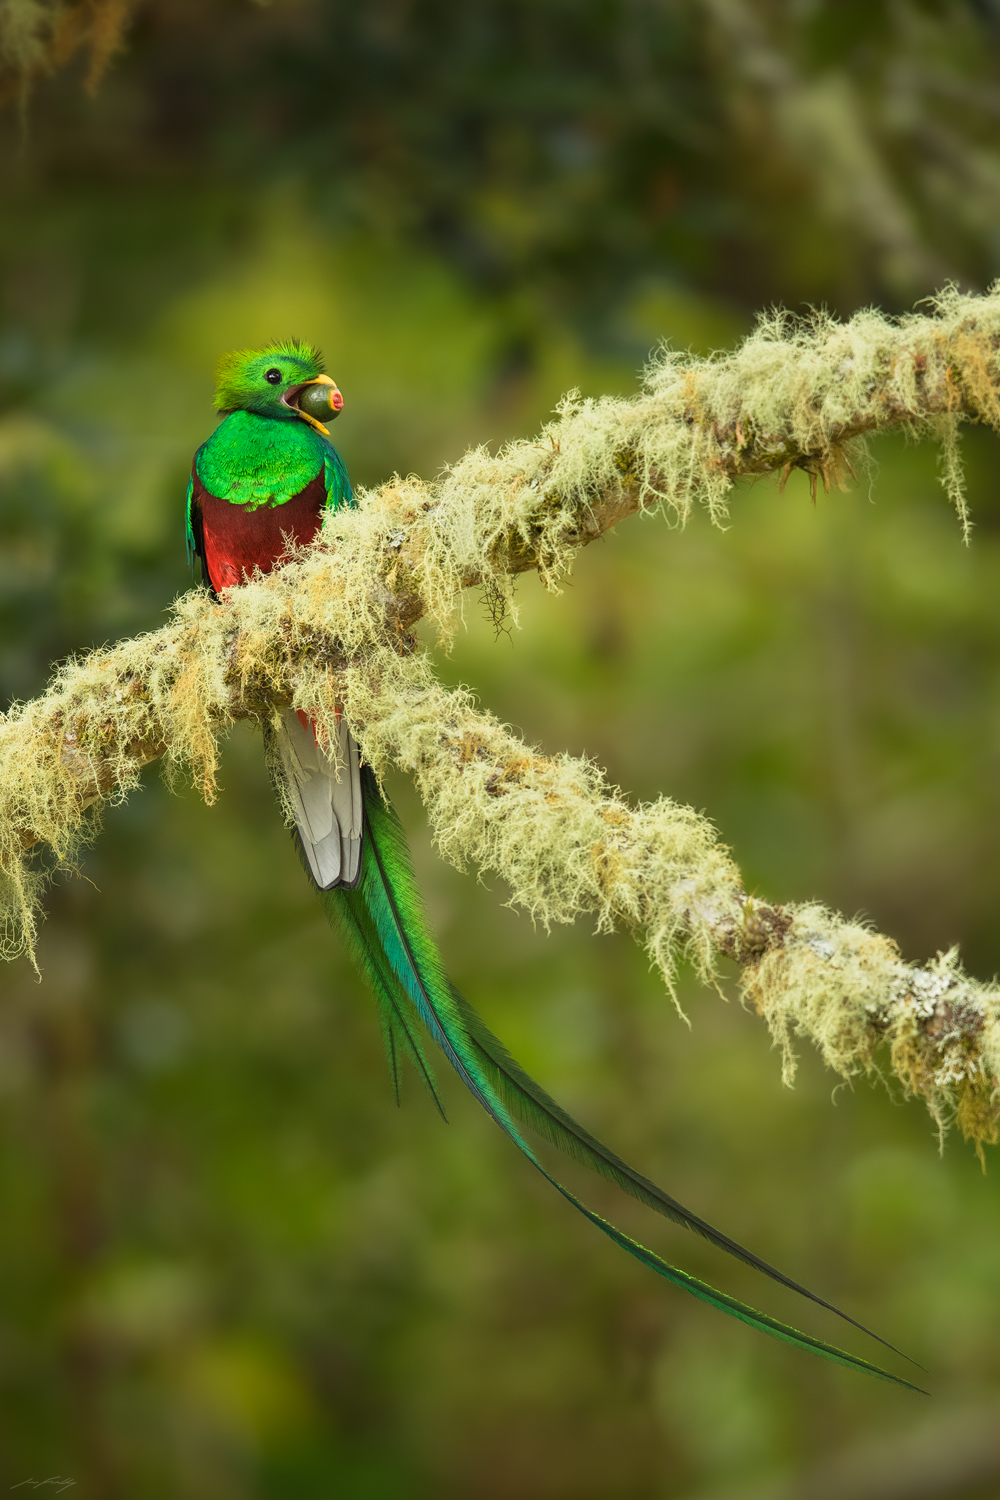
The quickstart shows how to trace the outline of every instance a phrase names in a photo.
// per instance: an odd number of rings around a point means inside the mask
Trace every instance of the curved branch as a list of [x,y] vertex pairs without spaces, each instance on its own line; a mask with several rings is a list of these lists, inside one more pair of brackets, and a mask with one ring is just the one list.
[[796,1066],[791,1040],[798,1034],[813,1042],[827,1063],[845,1078],[876,1070],[876,1053],[884,1046],[903,1090],[923,1097],[941,1132],[953,1117],[978,1148],[997,1139],[1000,1068],[1000,988],[981,985],[961,972],[955,950],[923,965],[905,964],[892,940],[814,904],[771,905],[747,896],[738,870],[707,819],[665,798],[639,807],[628,804],[593,764],[566,756],[545,757],[526,746],[462,691],[448,692],[435,681],[424,658],[400,664],[392,692],[375,697],[348,674],[345,701],[373,763],[401,765],[414,775],[441,852],[460,868],[467,864],[499,874],[509,884],[512,900],[545,925],[591,911],[601,931],[621,921],[642,932],[648,953],[672,992],[678,952],[686,951],[704,979],[712,979],[717,955],[736,960],[743,997],[765,1018],[784,1055],[783,1079],[791,1084]]
[[502,608],[517,573],[535,567],[550,588],[567,572],[578,549],[633,512],[665,505],[682,522],[700,502],[718,519],[736,479],[803,468],[814,483],[843,483],[867,434],[902,427],[942,441],[945,488],[965,518],[956,436],[961,420],[980,419],[1000,428],[1000,290],[971,298],[951,289],[928,312],[893,321],[867,310],[843,325],[823,315],[804,323],[773,314],[732,354],[703,359],[663,352],[635,399],[568,400],[538,439],[469,453],[433,484],[397,478],[331,518],[318,541],[279,569],[214,602],[200,590],[184,595],[164,629],[69,663],[42,697],[11,710],[0,725],[0,860],[6,953],[32,951],[38,882],[24,856],[42,841],[66,864],[83,833],[85,808],[127,796],[143,764],[157,757],[192,774],[207,800],[214,795],[218,734],[235,718],[264,718],[291,702],[330,728],[342,703],[373,764],[395,761],[415,768],[444,852],[500,871],[536,917],[549,922],[594,909],[602,926],[620,918],[640,927],[668,982],[676,944],[687,945],[706,974],[719,952],[741,963],[745,988],[786,1048],[794,1031],[809,1034],[842,1073],[869,1067],[877,1043],[889,1040],[898,1076],[926,1098],[940,1123],[954,1103],[962,1126],[979,1141],[993,1138],[997,1073],[996,996],[963,977],[950,957],[920,970],[904,966],[889,941],[813,907],[783,908],[752,902],[714,832],[696,813],[667,802],[630,810],[585,763],[535,756],[459,696],[442,694],[413,650],[412,626],[427,615],[445,637],[455,629],[461,590],[478,585]]

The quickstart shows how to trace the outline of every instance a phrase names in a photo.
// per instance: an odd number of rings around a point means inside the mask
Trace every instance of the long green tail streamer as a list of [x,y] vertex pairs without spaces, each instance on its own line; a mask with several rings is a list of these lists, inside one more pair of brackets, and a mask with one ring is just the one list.
[[545,1179],[590,1222],[648,1268],[706,1303],[764,1333],[842,1365],[924,1394],[921,1388],[865,1360],[786,1325],[673,1266],[587,1207],[546,1169],[516,1128],[512,1115],[656,1211],[695,1231],[723,1250],[844,1319],[898,1354],[892,1345],[711,1226],[629,1166],[582,1127],[519,1066],[448,979],[424,912],[404,833],[391,805],[382,797],[371,771],[364,769],[365,824],[361,879],[354,890],[336,889],[324,894],[328,912],[375,989],[396,1099],[400,1050],[411,1058],[443,1115],[434,1079],[408,1014],[415,1013],[477,1100]]

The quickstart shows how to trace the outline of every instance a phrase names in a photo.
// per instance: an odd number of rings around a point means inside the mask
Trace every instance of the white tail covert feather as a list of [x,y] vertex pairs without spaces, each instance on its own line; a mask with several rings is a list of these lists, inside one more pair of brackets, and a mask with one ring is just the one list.
[[279,751],[299,836],[316,885],[323,890],[355,885],[359,875],[362,843],[363,807],[358,746],[345,721],[340,718],[336,738],[328,753],[318,744],[312,723],[306,721],[305,727],[294,709],[285,710],[277,734]]

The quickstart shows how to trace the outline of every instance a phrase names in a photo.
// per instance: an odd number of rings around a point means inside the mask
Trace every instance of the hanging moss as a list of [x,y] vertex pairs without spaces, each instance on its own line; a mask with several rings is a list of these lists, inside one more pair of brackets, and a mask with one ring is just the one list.
[[137,0],[3,0],[0,4],[0,104],[13,95],[24,94],[36,76],[62,66],[81,50],[90,55],[86,81],[88,90],[93,91],[100,81],[111,59],[121,46],[127,25],[137,5]]
[[772,314],[734,354],[700,360],[664,351],[635,400],[568,398],[538,439],[468,453],[434,484],[398,477],[329,519],[318,540],[275,572],[213,601],[201,590],[183,596],[166,628],[68,663],[42,698],[10,710],[0,732],[0,867],[3,871],[3,951],[33,953],[40,885],[27,851],[40,840],[67,866],[89,827],[87,808],[126,798],[145,762],[163,755],[167,776],[189,775],[207,802],[215,797],[219,736],[237,716],[266,720],[288,702],[308,712],[330,744],[342,708],[377,773],[394,764],[412,771],[444,857],[502,875],[515,902],[545,926],[590,913],[601,931],[622,920],[638,931],[669,988],[682,950],[708,979],[720,952],[742,963],[745,989],[784,1050],[786,1080],[794,1076],[793,1036],[806,1035],[843,1077],[874,1069],[876,1048],[886,1042],[897,1077],[926,1100],[941,1130],[952,1116],[978,1144],[996,1138],[1000,995],[964,977],[952,953],[922,968],[904,965],[889,940],[814,906],[779,908],[748,900],[734,864],[707,819],[667,799],[630,807],[589,760],[539,756],[462,693],[443,690],[407,631],[422,614],[431,617],[446,645],[460,622],[463,588],[486,584],[493,599],[507,602],[515,573],[533,565],[548,588],[558,588],[580,546],[634,510],[660,508],[682,524],[700,503],[720,522],[738,476],[804,467],[816,481],[844,483],[868,433],[899,426],[943,441],[945,487],[968,528],[955,438],[961,420],[1000,421],[996,392],[1000,289],[977,299],[949,289],[928,313],[893,321],[869,309],[843,325],[822,314],[804,322]]

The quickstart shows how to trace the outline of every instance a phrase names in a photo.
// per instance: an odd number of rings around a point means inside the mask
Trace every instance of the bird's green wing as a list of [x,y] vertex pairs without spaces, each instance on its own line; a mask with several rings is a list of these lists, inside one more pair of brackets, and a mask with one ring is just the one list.
[[697,1217],[627,1165],[582,1128],[519,1067],[448,980],[421,904],[404,834],[391,806],[381,797],[370,770],[365,770],[365,827],[361,877],[356,889],[328,891],[325,898],[338,926],[353,925],[364,941],[363,963],[385,1007],[390,991],[396,995],[391,1021],[409,1009],[417,1014],[475,1097],[534,1166],[583,1215],[629,1253],[675,1285],[765,1333],[842,1364],[914,1389],[907,1381],[761,1313],[677,1269],[593,1212],[547,1171],[518,1131],[512,1113],[661,1213],[689,1226],[724,1250],[834,1312],[839,1312]]
[[185,531],[188,565],[193,569],[195,557],[195,539],[193,526],[192,505],[194,486],[194,471],[193,467],[187,489],[185,507]]
[[345,464],[336,448],[330,443],[323,440],[324,478],[327,496],[326,510],[333,511],[344,505],[353,506],[355,502],[352,488]]

